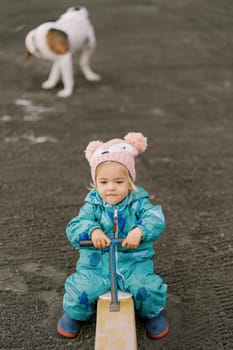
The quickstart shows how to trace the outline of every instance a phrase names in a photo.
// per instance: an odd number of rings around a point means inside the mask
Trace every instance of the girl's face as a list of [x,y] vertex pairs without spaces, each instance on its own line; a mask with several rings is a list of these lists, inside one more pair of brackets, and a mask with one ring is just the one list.
[[128,172],[126,168],[122,164],[115,162],[107,162],[102,164],[97,168],[96,177],[96,187],[102,199],[110,205],[114,205],[120,203],[128,194],[130,190],[130,185]]

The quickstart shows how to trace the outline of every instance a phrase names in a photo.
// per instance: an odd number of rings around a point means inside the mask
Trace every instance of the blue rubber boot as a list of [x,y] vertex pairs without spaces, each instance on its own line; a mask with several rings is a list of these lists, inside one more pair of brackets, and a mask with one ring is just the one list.
[[80,325],[80,321],[76,320],[70,318],[67,313],[64,313],[60,319],[57,326],[57,332],[64,337],[69,338],[73,338],[77,337],[80,331],[81,326]]
[[147,330],[147,334],[150,338],[157,339],[164,337],[168,332],[169,330],[169,325],[167,320],[162,310],[158,315],[150,319],[146,319],[145,326]]

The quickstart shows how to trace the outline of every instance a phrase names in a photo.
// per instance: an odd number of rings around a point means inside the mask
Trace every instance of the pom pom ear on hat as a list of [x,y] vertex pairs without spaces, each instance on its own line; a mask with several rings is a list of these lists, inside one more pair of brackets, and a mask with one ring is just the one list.
[[104,143],[100,141],[91,141],[88,145],[85,151],[85,155],[87,160],[90,162],[90,160],[92,156],[96,150],[97,149]]
[[124,138],[124,139],[127,143],[133,145],[131,146],[135,147],[138,152],[138,154],[142,153],[146,150],[147,146],[147,138],[143,136],[143,134],[142,133],[130,132]]

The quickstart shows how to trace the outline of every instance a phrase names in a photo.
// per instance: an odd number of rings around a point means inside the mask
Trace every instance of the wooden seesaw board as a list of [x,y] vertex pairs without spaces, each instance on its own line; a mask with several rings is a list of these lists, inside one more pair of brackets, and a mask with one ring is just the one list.
[[97,311],[96,333],[95,342],[95,350],[137,350],[136,328],[135,323],[135,317],[134,304],[133,299],[131,294],[118,291],[118,298],[120,305],[120,311],[110,311],[111,293],[106,293],[100,296],[98,300]]

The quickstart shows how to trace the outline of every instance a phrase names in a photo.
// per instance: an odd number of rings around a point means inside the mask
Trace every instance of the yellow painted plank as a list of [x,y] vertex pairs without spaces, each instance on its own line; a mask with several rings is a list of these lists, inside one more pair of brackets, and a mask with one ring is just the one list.
[[95,350],[136,350],[137,348],[136,330],[135,323],[135,317],[134,304],[131,295],[129,298],[121,299],[119,300],[120,304],[120,311],[116,312],[110,312],[109,308],[110,306],[110,299],[98,299],[97,312],[96,335],[95,342]]

